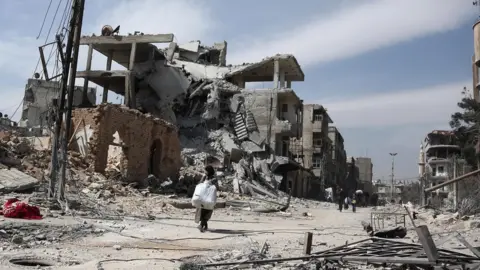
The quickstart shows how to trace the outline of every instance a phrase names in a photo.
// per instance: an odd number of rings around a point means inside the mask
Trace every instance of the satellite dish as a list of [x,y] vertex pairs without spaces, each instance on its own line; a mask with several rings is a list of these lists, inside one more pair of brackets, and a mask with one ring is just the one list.
[[106,25],[102,27],[101,34],[103,36],[111,36],[113,32],[113,27],[109,25]]

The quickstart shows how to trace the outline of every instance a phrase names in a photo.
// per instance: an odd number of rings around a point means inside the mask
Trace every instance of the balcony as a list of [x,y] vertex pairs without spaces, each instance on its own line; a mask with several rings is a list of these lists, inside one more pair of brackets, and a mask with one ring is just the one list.
[[314,121],[312,124],[312,132],[321,132],[323,131],[322,127],[323,123],[323,121]]
[[276,133],[282,133],[289,136],[294,137],[298,136],[297,135],[297,129],[298,125],[296,124],[292,124],[290,121],[286,120],[281,120],[277,118],[276,120],[275,118],[275,126],[274,131],[275,129]]

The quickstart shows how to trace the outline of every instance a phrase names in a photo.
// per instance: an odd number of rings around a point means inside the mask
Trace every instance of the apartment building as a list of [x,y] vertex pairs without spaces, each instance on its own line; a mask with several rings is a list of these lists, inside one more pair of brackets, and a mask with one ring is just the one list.
[[373,178],[373,164],[371,158],[367,157],[356,157],[355,160],[356,166],[358,167],[359,173],[359,189],[364,190],[362,191],[367,192],[372,195],[373,190],[373,186],[372,182]]
[[332,142],[328,135],[328,125],[334,123],[323,106],[316,104],[307,104],[303,106],[303,122],[302,141],[304,157],[303,163],[306,168],[311,168],[315,176],[319,178],[322,186],[331,186],[332,176],[331,172],[332,168],[331,156]]
[[[442,183],[447,180],[452,178],[454,173],[453,160],[455,159],[457,164],[463,161],[460,157],[461,151],[460,147],[457,144],[455,135],[452,131],[438,130],[434,130],[427,134],[423,142],[420,151],[420,155],[419,170],[421,178],[422,176],[427,175],[425,184],[427,188]],[[453,186],[445,186],[438,191],[444,195],[442,196],[447,196],[449,192],[453,191]]]
[[338,185],[343,185],[347,175],[347,159],[346,152],[344,146],[344,139],[340,132],[335,126],[329,126],[328,129],[328,136],[332,142],[331,157],[332,178],[332,182]]

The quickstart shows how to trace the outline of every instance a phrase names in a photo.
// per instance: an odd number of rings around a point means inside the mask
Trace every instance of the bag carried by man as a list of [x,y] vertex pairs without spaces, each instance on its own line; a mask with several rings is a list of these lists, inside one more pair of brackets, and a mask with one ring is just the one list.
[[196,186],[193,197],[192,198],[192,205],[197,208],[200,208],[209,210],[213,210],[215,206],[217,198],[216,186],[212,184],[209,180],[204,182],[200,183]]

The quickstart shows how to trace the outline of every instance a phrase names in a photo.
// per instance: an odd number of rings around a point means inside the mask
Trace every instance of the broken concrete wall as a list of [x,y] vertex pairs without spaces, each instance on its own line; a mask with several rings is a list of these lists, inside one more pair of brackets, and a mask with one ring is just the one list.
[[[20,125],[28,127],[44,126],[48,124],[49,111],[50,111],[53,105],[53,100],[59,98],[60,86],[60,82],[56,81],[49,81],[34,79],[29,79],[25,88],[24,100],[21,121]],[[73,104],[75,107],[80,105],[82,101],[82,95],[83,87],[75,87],[74,93]],[[91,103],[96,104],[96,88],[88,88],[88,97]]]
[[[92,165],[94,170],[98,172],[104,172],[108,162],[109,156],[109,148],[112,145],[122,148],[122,153],[115,152],[116,157],[120,159],[119,167],[128,181],[142,181],[151,173],[161,180],[165,180],[166,178],[177,179],[178,172],[182,164],[180,156],[180,145],[177,133],[177,129],[172,125],[164,121],[125,107],[116,105],[101,105],[93,109],[76,109],[73,114],[75,123],[84,119],[86,125],[90,125],[93,131],[93,135],[90,139],[89,146],[90,156],[95,159]],[[118,134],[117,142],[114,142],[115,138],[114,134]],[[110,154],[116,151],[111,150]]]
[[266,139],[266,143],[268,148],[273,152],[275,152],[276,140],[276,132],[275,127],[277,111],[277,96],[273,90],[271,91],[263,91],[259,92],[253,91],[244,91],[242,94],[244,98],[245,102],[245,110],[249,111],[255,116],[255,120],[260,136]]

